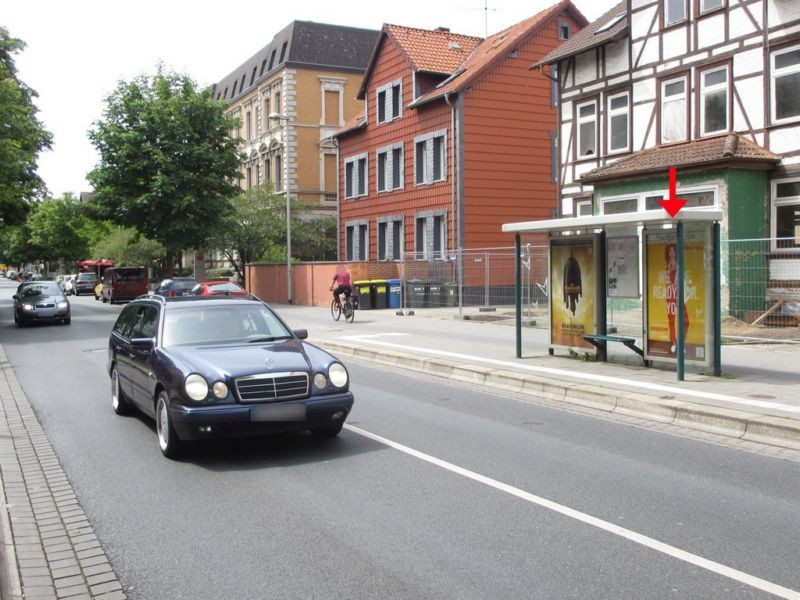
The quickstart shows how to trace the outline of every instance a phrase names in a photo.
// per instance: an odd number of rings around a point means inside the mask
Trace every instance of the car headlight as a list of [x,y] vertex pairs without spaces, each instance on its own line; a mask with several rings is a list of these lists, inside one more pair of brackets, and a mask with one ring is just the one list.
[[212,389],[214,396],[218,399],[223,399],[227,397],[229,392],[228,387],[223,381],[218,381],[213,384]]
[[347,371],[343,365],[339,363],[333,363],[328,370],[328,377],[333,385],[338,388],[342,388],[346,386],[348,382],[348,375]]
[[34,309],[34,305],[30,303],[26,303],[22,304],[22,309],[27,311],[32,310]]
[[207,398],[209,391],[209,387],[205,378],[198,374],[190,374],[185,381],[185,389],[186,393],[192,400],[199,401],[205,400]]
[[59,301],[57,305],[59,309],[63,309],[68,307],[68,303],[65,301]]

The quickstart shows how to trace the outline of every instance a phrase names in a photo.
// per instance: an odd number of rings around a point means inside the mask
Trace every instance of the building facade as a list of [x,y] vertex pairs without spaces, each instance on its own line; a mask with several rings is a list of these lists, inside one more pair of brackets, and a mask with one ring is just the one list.
[[550,217],[556,207],[555,146],[557,119],[551,80],[528,70],[529,65],[551,51],[587,23],[570,1],[564,1],[485,40],[453,33],[446,29],[423,30],[391,25],[384,25],[358,92],[364,110],[335,134],[339,149],[340,259],[348,261],[393,261],[445,259],[459,249],[507,246],[510,240],[501,231],[502,222]]
[[700,207],[723,209],[722,235],[725,240],[771,239],[767,249],[745,260],[742,252],[732,253],[723,280],[730,278],[731,298],[748,289],[737,316],[772,305],[776,297],[796,297],[800,284],[800,3],[795,0],[623,0],[565,44],[533,66],[558,78],[560,122],[559,216],[613,214],[662,209],[658,201],[668,195],[668,168],[677,167],[677,196],[688,201],[684,210]]
[[299,21],[295,21],[276,35],[270,43],[216,84],[212,92],[214,98],[229,101],[228,113],[237,116],[240,125],[230,134],[240,140],[240,150],[245,157],[241,173],[241,188],[250,189],[270,180],[275,191],[289,191],[292,196],[335,212],[337,184],[336,150],[330,140],[331,135],[362,108],[354,99],[379,31]]

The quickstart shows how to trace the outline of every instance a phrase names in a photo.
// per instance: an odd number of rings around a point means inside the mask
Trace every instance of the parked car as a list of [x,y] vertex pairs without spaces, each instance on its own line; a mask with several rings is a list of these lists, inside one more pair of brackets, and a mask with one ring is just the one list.
[[236,297],[226,296],[167,298],[152,295],[131,301],[121,312],[110,335],[107,367],[111,380],[111,405],[118,415],[136,408],[155,420],[159,447],[166,457],[175,458],[186,450],[187,443],[197,440],[308,430],[315,436],[331,437],[339,434],[354,402],[347,369],[331,354],[305,341],[308,335],[305,329],[291,330],[269,306],[253,296]]
[[162,280],[156,290],[156,293],[164,297],[178,297],[188,295],[194,286],[198,283],[196,279],[192,277],[175,277]]
[[29,281],[21,283],[13,296],[14,304],[14,320],[20,327],[33,322],[61,322],[68,325],[71,321],[71,311],[69,302],[63,292],[54,281]]
[[84,272],[82,273],[78,273],[76,278],[72,281],[73,287],[73,294],[78,296],[84,293],[94,293],[94,289],[97,283],[97,275],[93,272]]
[[222,295],[243,296],[249,293],[240,285],[228,280],[209,280],[198,283],[191,290],[189,294],[199,296]]
[[128,301],[140,296],[148,293],[148,271],[146,267],[112,267],[105,270],[102,280],[102,288],[100,294],[103,302],[108,302],[113,303],[121,301]]
[[7,279],[11,280],[15,280],[14,281],[18,279],[18,272],[14,270],[8,270],[6,274]]

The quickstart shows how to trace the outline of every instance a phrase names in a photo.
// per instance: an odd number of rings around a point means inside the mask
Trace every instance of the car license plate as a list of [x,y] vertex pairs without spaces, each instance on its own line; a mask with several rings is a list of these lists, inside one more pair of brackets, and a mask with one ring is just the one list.
[[306,407],[302,404],[265,404],[251,407],[250,412],[251,421],[304,421],[306,418]]

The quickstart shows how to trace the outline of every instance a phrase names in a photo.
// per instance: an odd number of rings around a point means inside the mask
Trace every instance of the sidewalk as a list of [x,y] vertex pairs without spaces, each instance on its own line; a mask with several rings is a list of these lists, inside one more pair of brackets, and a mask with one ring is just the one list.
[[0,599],[7,600],[33,599],[41,600],[72,599],[124,600],[126,596],[45,434],[6,357],[4,350],[0,345]]
[[644,367],[639,356],[620,344],[609,344],[609,363],[579,360],[562,351],[549,355],[549,330],[533,327],[523,327],[523,358],[515,358],[515,331],[513,319],[494,322],[479,321],[486,316],[476,308],[464,308],[460,319],[458,308],[414,309],[414,316],[400,316],[393,309],[357,311],[354,324],[333,321],[327,308],[281,305],[273,305],[292,327],[309,329],[309,339],[346,359],[348,355],[433,375],[526,394],[569,405],[580,405],[789,449],[795,455],[800,448],[800,344],[723,345],[721,378],[687,370],[684,381],[678,381],[674,365]]

